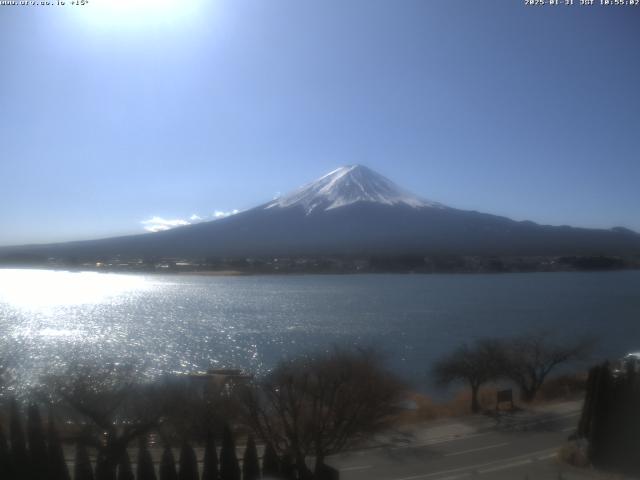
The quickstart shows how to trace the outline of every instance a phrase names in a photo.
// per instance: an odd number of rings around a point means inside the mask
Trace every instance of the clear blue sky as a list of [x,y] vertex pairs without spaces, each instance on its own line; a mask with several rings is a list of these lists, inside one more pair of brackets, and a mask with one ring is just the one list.
[[363,163],[424,197],[453,206],[546,223],[608,228],[620,224],[640,231],[640,7],[526,7],[524,1],[364,0],[155,0],[139,0],[141,6],[128,8],[115,0],[111,8],[92,0],[86,6],[42,7],[0,6],[0,113],[0,245],[90,238],[144,231],[142,221],[158,216],[167,219],[188,219],[193,213],[209,219],[215,212],[249,208],[345,164]]

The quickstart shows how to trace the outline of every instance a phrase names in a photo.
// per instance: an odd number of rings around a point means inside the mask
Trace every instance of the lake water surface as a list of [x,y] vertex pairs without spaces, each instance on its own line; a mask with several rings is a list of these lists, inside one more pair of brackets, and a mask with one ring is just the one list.
[[202,370],[214,366],[242,367],[259,373],[268,370],[279,358],[335,345],[373,345],[385,351],[390,365],[421,388],[427,387],[427,370],[434,359],[463,342],[486,336],[504,336],[542,328],[569,337],[589,332],[599,337],[599,355],[617,356],[629,350],[640,350],[640,272],[499,274],[493,275],[334,275],[225,277],[180,275],[131,275],[0,269],[0,357],[9,360],[22,382],[34,382],[43,374],[63,371],[69,363],[118,362],[134,364],[142,372],[153,375],[161,372]]

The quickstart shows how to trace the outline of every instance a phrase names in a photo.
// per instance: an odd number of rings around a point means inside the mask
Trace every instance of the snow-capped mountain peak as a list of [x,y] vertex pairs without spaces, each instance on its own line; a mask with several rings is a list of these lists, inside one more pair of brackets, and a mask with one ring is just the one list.
[[307,214],[320,210],[329,210],[360,202],[365,202],[389,205],[404,205],[416,208],[446,208],[438,203],[425,200],[403,189],[390,180],[365,166],[359,165],[348,165],[334,170],[313,182],[303,186],[289,194],[278,198],[268,204],[264,208],[275,208],[302,207]]

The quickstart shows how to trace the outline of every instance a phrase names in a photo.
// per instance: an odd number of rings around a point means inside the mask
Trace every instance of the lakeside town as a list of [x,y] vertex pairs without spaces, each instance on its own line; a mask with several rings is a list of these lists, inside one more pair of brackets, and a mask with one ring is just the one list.
[[119,255],[92,260],[69,257],[51,257],[47,258],[31,255],[0,256],[0,267],[30,267],[110,272],[163,273],[184,273],[222,275],[281,274],[345,274],[368,273],[491,273],[596,271],[640,269],[640,256],[583,255],[563,256],[526,256],[398,255],[352,256],[346,255],[322,256],[219,257],[211,257],[199,259],[164,257],[130,258]]

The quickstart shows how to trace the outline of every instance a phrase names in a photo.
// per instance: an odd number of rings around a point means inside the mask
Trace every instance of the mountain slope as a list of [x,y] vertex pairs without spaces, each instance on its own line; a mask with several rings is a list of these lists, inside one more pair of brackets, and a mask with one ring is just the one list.
[[279,198],[268,204],[265,208],[279,208],[302,207],[308,215],[315,210],[322,210],[326,211],[360,202],[374,203],[382,205],[404,205],[416,208],[421,207],[444,208],[441,204],[424,200],[409,192],[404,190],[390,180],[375,172],[367,167],[359,165],[349,165],[337,169],[283,197]]
[[224,219],[176,228],[168,231],[98,240],[0,249],[0,257],[12,254],[28,254],[89,259],[119,255],[127,258],[156,256],[197,258],[219,256],[227,257],[321,255],[395,255],[400,254],[525,255],[640,254],[640,235],[625,229],[606,230],[545,226],[529,222],[517,222],[504,217],[456,209],[422,199],[404,190],[386,178],[363,166],[347,166],[338,169],[280,198]]

